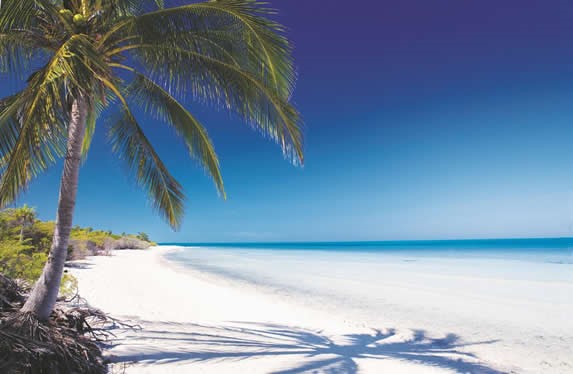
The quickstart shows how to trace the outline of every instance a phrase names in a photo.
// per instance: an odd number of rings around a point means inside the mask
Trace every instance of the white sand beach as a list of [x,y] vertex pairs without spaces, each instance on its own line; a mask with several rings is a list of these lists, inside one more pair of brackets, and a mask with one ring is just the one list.
[[[493,373],[573,373],[573,284],[567,281],[559,282],[509,275],[504,279],[491,279],[468,276],[464,278],[428,267],[418,276],[390,263],[379,282],[368,289],[336,276],[324,280],[343,294],[354,287],[381,299],[393,301],[373,313],[361,299],[347,301],[353,307],[344,307],[344,302],[330,302],[328,297],[296,296],[286,289],[276,289],[180,267],[162,257],[173,248],[160,247],[144,251],[118,251],[109,256],[88,258],[84,267],[70,270],[79,280],[79,293],[93,305],[116,317],[140,325],[141,330],[119,329],[113,331],[117,336],[107,354],[115,362],[114,371],[130,373]],[[300,282],[320,282],[318,277],[305,279],[301,272]]]

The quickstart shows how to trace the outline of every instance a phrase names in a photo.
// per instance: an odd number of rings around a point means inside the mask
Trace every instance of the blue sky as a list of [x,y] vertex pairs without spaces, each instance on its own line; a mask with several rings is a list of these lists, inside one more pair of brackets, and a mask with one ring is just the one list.
[[[311,0],[299,1],[273,0],[272,4],[280,10],[280,20],[290,28],[289,35],[294,42],[299,81],[294,99],[305,119],[306,161],[304,168],[295,168],[283,159],[279,148],[231,116],[195,105],[189,106],[207,127],[220,157],[229,200],[222,201],[205,173],[186,157],[184,146],[163,126],[149,122],[144,127],[161,156],[186,189],[188,199],[184,225],[175,233],[153,213],[145,196],[124,173],[121,162],[115,159],[106,143],[104,126],[100,126],[88,159],[81,172],[75,223],[120,232],[146,231],[157,241],[183,242],[194,241],[364,240],[568,236],[573,233],[573,4],[567,1],[497,1],[463,2],[451,0],[364,0],[359,2]],[[59,165],[35,181],[19,202],[35,206],[44,220],[54,218],[61,170]]]

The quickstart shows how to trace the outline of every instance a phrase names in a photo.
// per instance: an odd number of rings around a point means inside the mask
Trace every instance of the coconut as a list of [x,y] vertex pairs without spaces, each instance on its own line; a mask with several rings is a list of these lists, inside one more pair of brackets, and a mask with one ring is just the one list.
[[67,9],[61,9],[59,12],[64,18],[68,20],[68,21],[72,19],[73,14],[71,10]]
[[85,20],[84,16],[80,14],[76,14],[73,16],[73,20],[74,24],[81,25],[85,24],[86,21]]

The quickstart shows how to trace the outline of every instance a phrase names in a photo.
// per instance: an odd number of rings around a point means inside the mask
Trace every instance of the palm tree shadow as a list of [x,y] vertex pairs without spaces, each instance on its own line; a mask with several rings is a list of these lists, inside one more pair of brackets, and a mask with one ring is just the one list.
[[[141,321],[142,331],[123,331],[116,347],[124,347],[113,358],[113,362],[141,362],[147,364],[198,362],[233,360],[243,360],[251,358],[269,358],[290,356],[297,365],[277,371],[273,374],[322,373],[357,373],[359,369],[358,361],[362,359],[379,360],[397,360],[413,364],[436,367],[467,373],[498,374],[503,373],[486,365],[474,355],[463,348],[472,345],[492,344],[497,341],[486,341],[474,343],[463,343],[457,335],[451,334],[442,339],[429,338],[424,331],[418,330],[405,337],[392,329],[350,334],[332,337],[320,332],[284,325],[237,322],[231,322],[223,326],[214,326],[184,323]],[[121,344],[127,343],[127,348]],[[128,347],[133,343],[133,349]]]

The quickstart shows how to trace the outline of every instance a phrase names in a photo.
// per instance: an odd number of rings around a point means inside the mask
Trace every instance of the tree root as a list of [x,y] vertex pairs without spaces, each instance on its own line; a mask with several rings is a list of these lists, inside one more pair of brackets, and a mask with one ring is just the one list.
[[19,311],[25,299],[23,292],[18,285],[0,274],[0,373],[21,374],[102,374],[107,372],[107,366],[102,356],[100,345],[114,336],[110,330],[117,327],[138,328],[110,317],[101,311],[90,307],[83,301],[80,306],[69,307],[69,304],[59,304],[48,322],[39,321],[32,313],[23,313]]
[[[70,321],[64,322],[56,318],[44,323],[38,320],[33,314],[16,312],[4,318],[0,327],[0,372],[15,373],[53,373],[57,374],[72,373],[100,374],[106,372],[106,366],[102,358],[102,353],[96,341],[81,333],[75,328],[70,327]],[[73,323],[78,323],[74,316]]]

